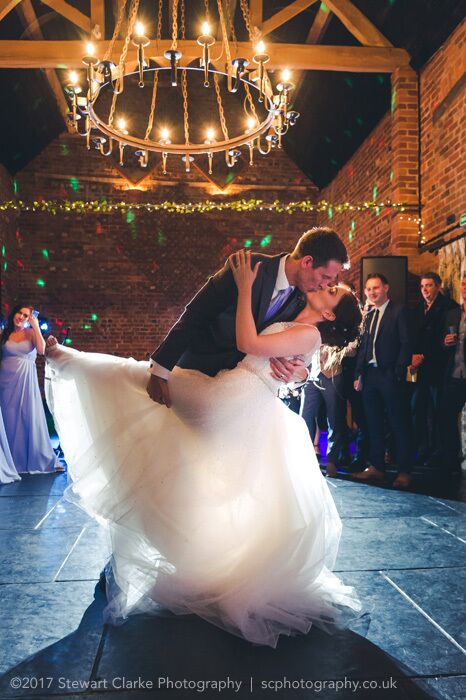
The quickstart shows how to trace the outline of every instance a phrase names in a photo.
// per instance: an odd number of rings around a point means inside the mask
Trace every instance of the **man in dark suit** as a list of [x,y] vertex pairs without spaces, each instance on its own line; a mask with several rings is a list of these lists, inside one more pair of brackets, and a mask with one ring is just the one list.
[[[151,376],[147,388],[149,396],[156,402],[170,406],[170,399],[167,379],[174,366],[198,370],[213,377],[221,370],[234,368],[244,356],[236,347],[235,326],[237,290],[229,265],[227,264],[210,279],[187,306],[183,314],[151,357],[153,363],[150,369]],[[345,246],[334,231],[324,227],[310,230],[301,237],[292,253],[274,256],[254,255],[253,262],[262,261],[253,289],[252,300],[254,317],[259,332],[275,322],[293,320],[305,306],[305,292],[326,288],[335,282],[343,266],[348,266],[348,256]],[[275,378],[285,381],[306,381],[308,374],[302,358],[289,361],[283,358],[271,359],[272,372]]]
[[395,443],[398,469],[398,474],[393,485],[398,488],[408,488],[411,482],[411,452],[408,422],[409,415],[407,409],[404,387],[407,368],[411,361],[412,352],[409,334],[407,310],[404,306],[393,303],[388,297],[389,287],[387,278],[383,274],[375,273],[368,276],[365,287],[366,296],[373,307],[366,316],[364,330],[357,356],[355,390],[362,390],[363,404],[367,424],[370,447],[369,456],[370,466],[363,471],[354,473],[354,477],[362,481],[385,479],[385,436],[384,423],[386,414]]
[[458,417],[466,402],[466,275],[464,275],[461,284],[462,305],[451,309],[446,314],[443,344],[447,360],[446,363],[445,376],[440,405],[441,466],[442,471],[457,474],[461,474],[461,446],[460,433],[458,427]]
[[442,347],[446,314],[450,308],[456,308],[457,304],[441,293],[441,279],[436,272],[429,272],[421,276],[420,291],[423,299],[413,310],[411,316],[412,324],[413,354],[410,366],[410,374],[415,379],[411,400],[411,409],[414,434],[413,445],[418,454],[418,460],[421,464],[433,457],[439,449],[439,412],[440,396],[445,370],[445,352]]

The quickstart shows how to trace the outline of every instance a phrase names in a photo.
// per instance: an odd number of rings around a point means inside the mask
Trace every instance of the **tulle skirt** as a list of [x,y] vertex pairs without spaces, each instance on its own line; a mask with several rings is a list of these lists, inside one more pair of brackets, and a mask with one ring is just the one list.
[[66,495],[109,528],[112,552],[106,620],[117,625],[132,614],[167,609],[177,614],[193,613],[230,632],[255,643],[275,646],[280,634],[306,633],[313,623],[327,631],[343,627],[361,611],[357,596],[333,572],[342,526],[331,495],[320,470],[305,423],[276,398],[262,378],[240,367],[212,378],[195,371],[175,368],[168,383],[173,403],[172,409],[153,403],[146,393],[148,363],[99,354],[82,353],[59,346],[49,354],[47,392],[72,480]]

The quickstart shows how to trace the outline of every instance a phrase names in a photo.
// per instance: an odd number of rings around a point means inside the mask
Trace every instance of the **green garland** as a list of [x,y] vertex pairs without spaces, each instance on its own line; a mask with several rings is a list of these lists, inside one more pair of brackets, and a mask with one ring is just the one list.
[[53,215],[73,213],[78,214],[107,214],[118,212],[125,214],[131,211],[143,211],[150,213],[162,211],[175,214],[196,214],[222,211],[249,212],[267,210],[277,213],[312,212],[327,212],[330,219],[336,213],[351,211],[358,212],[372,210],[391,209],[397,212],[403,212],[410,208],[408,204],[397,202],[382,202],[370,201],[354,204],[347,202],[334,204],[321,199],[317,204],[307,199],[303,200],[284,202],[277,200],[270,202],[258,199],[245,199],[230,201],[217,201],[207,200],[199,202],[176,202],[172,201],[135,203],[130,203],[122,201],[108,201],[104,199],[91,201],[75,200],[38,200],[30,202],[25,202],[21,200],[12,200],[0,202],[0,211],[37,212],[49,213]]

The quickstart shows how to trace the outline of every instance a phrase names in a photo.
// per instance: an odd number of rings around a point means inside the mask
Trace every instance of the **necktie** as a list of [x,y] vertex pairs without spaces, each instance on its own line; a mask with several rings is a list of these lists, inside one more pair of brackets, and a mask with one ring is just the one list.
[[379,317],[379,309],[376,309],[371,320],[370,328],[369,329],[368,340],[366,348],[366,362],[370,362],[375,355],[375,350],[374,346],[375,336],[376,331]]
[[284,304],[286,300],[290,295],[293,291],[294,287],[288,287],[280,290],[276,296],[271,302],[265,316],[265,321],[270,320],[281,308]]

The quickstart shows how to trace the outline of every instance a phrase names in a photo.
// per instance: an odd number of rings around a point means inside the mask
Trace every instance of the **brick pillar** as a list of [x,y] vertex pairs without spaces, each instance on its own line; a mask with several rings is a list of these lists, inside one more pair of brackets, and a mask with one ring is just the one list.
[[409,270],[415,274],[420,272],[428,262],[426,254],[421,257],[418,248],[418,224],[414,221],[409,221],[408,217],[416,217],[419,198],[419,130],[418,77],[415,71],[409,68],[395,69],[391,79],[392,86],[391,121],[391,135],[393,171],[392,184],[392,201],[408,203],[411,212],[393,214],[391,226],[391,254],[409,256]]

